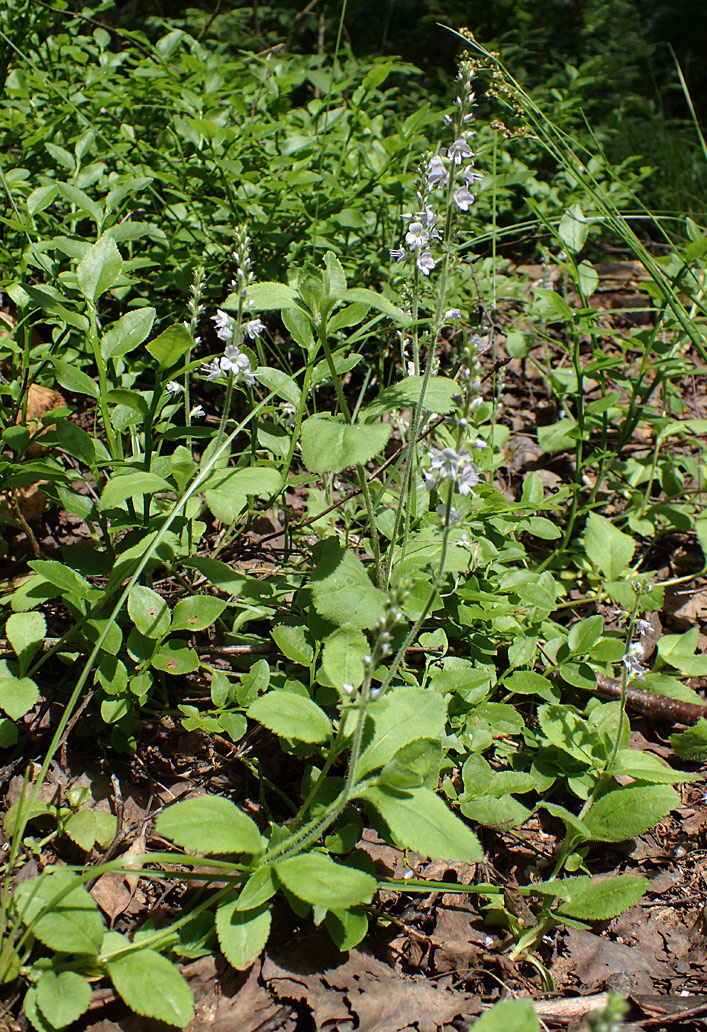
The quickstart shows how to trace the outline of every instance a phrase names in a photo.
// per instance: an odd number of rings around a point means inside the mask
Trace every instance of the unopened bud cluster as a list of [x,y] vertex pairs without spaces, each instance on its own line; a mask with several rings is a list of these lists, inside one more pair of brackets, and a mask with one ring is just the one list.
[[[366,682],[370,682],[370,677],[379,664],[389,657],[393,648],[392,641],[393,633],[397,625],[405,622],[405,617],[401,607],[409,589],[407,585],[403,585],[391,590],[385,604],[384,612],[372,627],[373,644],[370,653],[363,656],[363,662],[366,669]],[[343,689],[347,695],[352,695],[355,690],[354,685],[344,684]],[[380,693],[380,688],[370,688],[369,697],[374,700]]]

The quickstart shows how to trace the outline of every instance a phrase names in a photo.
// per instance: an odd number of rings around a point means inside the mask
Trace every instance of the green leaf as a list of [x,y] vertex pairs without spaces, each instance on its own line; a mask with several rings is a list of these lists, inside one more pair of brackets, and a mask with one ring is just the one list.
[[195,1014],[191,993],[185,980],[173,964],[162,955],[151,949],[132,950],[128,940],[118,932],[108,932],[105,937],[102,950],[105,966],[116,990],[127,1006],[137,1014],[183,1028],[189,1024]]
[[321,664],[317,677],[318,683],[342,689],[344,685],[359,687],[363,680],[365,668],[363,658],[371,650],[367,639],[359,629],[344,627],[338,629],[328,636],[324,644],[321,657]]
[[256,311],[277,310],[297,307],[297,294],[293,289],[284,284],[273,282],[260,282],[251,284],[248,288],[248,299],[254,302],[252,308]]
[[314,649],[308,638],[306,628],[299,626],[293,626],[281,624],[272,628],[271,633],[273,639],[284,656],[292,662],[308,668],[314,658]]
[[[73,873],[62,869],[22,882],[14,891],[14,905],[24,924],[30,926],[35,937],[47,947],[58,952],[96,955],[100,948],[104,932],[103,922],[97,907],[92,898]],[[47,912],[39,916],[46,907]]]
[[317,563],[311,582],[314,607],[317,613],[336,624],[362,629],[371,628],[384,614],[384,595],[371,582],[362,563],[351,551],[341,548],[336,540],[330,539],[322,543],[317,554]]
[[324,279],[327,296],[330,301],[339,301],[344,295],[347,288],[346,277],[341,264],[335,254],[331,251],[327,251],[324,256],[325,272]]
[[532,816],[532,811],[522,804],[511,795],[507,795],[500,798],[492,795],[482,795],[461,803],[460,810],[467,817],[481,824],[494,827],[504,827],[511,828],[520,826]]
[[359,302],[381,312],[402,327],[409,325],[412,317],[395,306],[383,296],[368,288],[354,288],[346,291],[341,300],[349,302]]
[[18,720],[31,710],[35,705],[39,697],[39,691],[34,681],[28,678],[5,677],[0,677],[0,708],[13,720]]
[[120,475],[113,475],[104,488],[99,503],[99,509],[103,511],[114,508],[120,508],[128,498],[139,498],[159,492],[166,492],[173,493],[173,487],[164,479],[150,472],[136,470]]
[[261,836],[256,824],[236,807],[234,803],[220,796],[202,796],[179,802],[169,807],[158,816],[156,826],[158,833],[186,849],[210,854],[239,853],[258,853],[261,848]]
[[603,631],[603,617],[599,615],[593,615],[573,625],[569,631],[568,640],[568,646],[572,655],[585,655],[599,640]]
[[687,783],[699,780],[700,775],[676,769],[655,754],[628,748],[619,750],[612,771],[614,775],[630,776],[637,780],[652,783]]
[[89,434],[70,420],[62,419],[57,421],[56,430],[59,445],[71,455],[88,466],[94,466],[96,455],[95,445]]
[[540,1027],[532,1003],[529,999],[506,999],[495,1004],[492,1009],[481,1016],[472,1026],[473,1032],[539,1032]]
[[224,523],[233,523],[246,505],[247,496],[252,495],[267,497],[277,492],[281,485],[282,477],[278,471],[271,467],[262,466],[238,470],[229,469],[217,471],[209,478],[205,495],[206,503],[213,514]]
[[65,834],[85,851],[91,850],[96,842],[112,841],[116,828],[116,817],[103,811],[92,810],[87,807],[83,807],[69,816],[63,826]]
[[614,526],[608,519],[596,513],[589,513],[583,537],[585,553],[594,567],[602,572],[608,580],[616,580],[625,572],[631,561],[635,550],[635,540]]
[[537,427],[537,438],[539,446],[547,454],[559,451],[573,450],[575,446],[577,435],[577,423],[569,417],[555,423]]
[[483,852],[475,835],[460,819],[450,812],[440,797],[428,788],[421,786],[397,792],[380,785],[367,788],[360,796],[371,803],[384,819],[396,843],[402,848],[410,848],[430,858],[473,863],[480,862],[483,857]]
[[199,658],[196,650],[189,647],[185,642],[178,640],[169,640],[160,646],[151,659],[151,666],[156,669],[172,675],[182,675],[194,672],[199,669]]
[[347,907],[359,903],[369,903],[377,889],[376,879],[362,871],[336,863],[328,856],[319,852],[308,852],[275,864],[277,877],[292,894],[308,903],[334,909]]
[[273,867],[265,866],[256,869],[245,884],[238,897],[236,909],[248,911],[259,908],[277,893],[279,886],[274,874]]
[[189,331],[181,324],[173,324],[166,329],[157,337],[146,345],[146,349],[158,363],[161,368],[169,368],[177,363],[182,356],[194,346],[194,341]]
[[329,718],[312,700],[286,690],[273,690],[257,699],[248,707],[247,714],[249,718],[256,720],[280,737],[311,743],[325,742],[333,732]]
[[663,635],[658,644],[658,654],[663,662],[668,664],[684,675],[696,677],[707,675],[707,655],[695,655],[695,651],[698,644],[699,632],[696,626],[681,634]]
[[[424,380],[423,376],[410,376],[381,392],[378,396],[365,410],[362,418],[367,421],[378,418],[383,412],[413,406],[419,401]],[[426,411],[445,414],[451,412],[455,407],[454,396],[459,393],[459,387],[454,380],[444,377],[431,377],[424,395],[424,407]]]
[[301,432],[302,454],[303,460],[308,470],[318,473],[329,472],[339,472],[346,468],[366,463],[383,449],[390,435],[391,425],[382,423],[366,425],[360,424],[350,425],[333,419],[325,415],[317,414],[306,420],[302,425]]
[[171,618],[169,609],[165,600],[150,588],[136,584],[130,591],[127,605],[128,613],[137,630],[143,635],[149,638],[158,638],[167,633],[170,627]]
[[208,595],[200,595],[181,600],[176,605],[172,613],[171,631],[187,630],[197,632],[212,626],[221,615],[227,604],[224,600]]
[[38,1006],[51,1025],[57,1028],[61,1028],[74,1022],[88,1009],[92,996],[91,986],[87,979],[75,972],[65,971],[58,974],[52,971],[45,971],[41,976],[36,987]]
[[11,615],[6,622],[5,633],[18,659],[20,674],[24,675],[28,668],[33,657],[43,645],[46,634],[46,621],[43,615],[35,611]]
[[361,755],[357,768],[356,775],[359,780],[374,770],[385,765],[404,746],[413,741],[443,735],[447,710],[446,700],[437,691],[426,690],[416,686],[402,686],[388,692],[368,711],[374,723],[373,737]]
[[325,920],[325,924],[335,944],[341,952],[346,952],[360,943],[365,937],[368,932],[368,917],[364,909],[359,908],[351,909],[329,909]]
[[258,381],[289,403],[297,407],[301,399],[301,392],[294,379],[281,370],[267,366],[258,366]]
[[558,696],[557,690],[550,680],[534,671],[526,670],[519,670],[512,673],[504,679],[503,686],[509,692],[519,694],[534,694],[551,703],[557,702]]
[[151,331],[156,312],[151,306],[140,309],[129,311],[109,327],[102,338],[101,345],[102,355],[106,361],[127,354],[144,341]]
[[599,284],[599,276],[596,270],[590,262],[585,260],[580,263],[577,270],[580,288],[587,300],[595,292]]
[[115,285],[122,271],[123,261],[115,241],[107,236],[103,236],[89,249],[79,263],[77,269],[77,283],[82,294],[89,300],[95,302],[102,294]]
[[269,936],[271,924],[271,915],[268,906],[264,904],[256,909],[244,910],[237,910],[238,896],[234,893],[231,898],[220,904],[216,911],[215,925],[220,947],[231,966],[238,970],[245,970],[265,946]]
[[73,393],[84,394],[95,399],[99,398],[100,392],[98,384],[82,370],[58,358],[53,358],[52,363],[55,370],[58,384]]
[[58,587],[62,593],[91,601],[95,600],[100,597],[101,593],[98,589],[93,588],[85,579],[69,567],[55,560],[33,560],[28,565],[48,581]]
[[611,791],[597,800],[583,818],[584,823],[589,829],[594,840],[601,841],[622,841],[644,833],[652,828],[673,809],[680,804],[680,797],[674,789],[667,785],[648,785],[633,784]]
[[677,756],[681,758],[701,762],[707,760],[707,720],[702,716],[694,726],[683,731],[674,733],[670,737],[670,744]]
[[638,875],[626,874],[595,880],[582,876],[576,878],[564,879],[559,883],[564,901],[558,909],[556,913],[584,920],[607,920],[614,917],[635,905],[648,889],[650,885],[649,879]]
[[576,203],[571,206],[563,216],[559,224],[558,233],[567,250],[575,254],[582,250],[586,242],[589,228],[587,221],[580,204]]

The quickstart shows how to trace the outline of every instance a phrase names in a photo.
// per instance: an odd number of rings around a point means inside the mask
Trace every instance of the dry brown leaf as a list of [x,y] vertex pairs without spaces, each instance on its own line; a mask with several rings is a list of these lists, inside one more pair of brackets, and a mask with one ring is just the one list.
[[[42,418],[47,413],[64,405],[66,401],[58,391],[35,384],[30,384],[27,397],[26,416],[24,423],[33,435],[41,436],[54,426],[54,424],[42,427]],[[34,441],[27,449],[26,456],[34,457],[44,454],[45,450],[40,443]],[[16,421],[18,425],[23,422],[20,412]]]
[[[91,894],[94,900],[100,908],[112,922],[128,908],[137,887],[140,875],[122,872],[107,872],[98,879],[91,890]],[[121,858],[122,862],[126,867],[131,867],[131,858],[144,854],[146,849],[145,836],[140,834]]]

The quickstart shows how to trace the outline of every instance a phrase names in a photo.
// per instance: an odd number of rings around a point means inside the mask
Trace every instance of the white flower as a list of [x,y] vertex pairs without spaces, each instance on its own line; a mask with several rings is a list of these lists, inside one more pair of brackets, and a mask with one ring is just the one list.
[[208,374],[206,378],[210,381],[216,380],[220,378],[222,373],[220,362],[218,358],[213,358],[210,363],[206,364],[201,367],[201,372]]
[[484,177],[482,173],[467,165],[462,171],[462,175],[468,186],[469,185],[481,181]]
[[448,150],[448,158],[453,161],[455,165],[459,165],[463,160],[467,160],[473,158],[474,154],[466,139],[459,137]]
[[475,199],[474,195],[470,193],[465,185],[454,193],[454,200],[458,208],[462,211],[466,212],[473,203]]
[[342,684],[342,689],[346,695],[352,695],[355,690],[354,686],[349,683]]
[[461,320],[462,314],[460,310],[456,308],[451,308],[445,312],[444,317],[445,322],[450,320],[457,321]]
[[629,647],[628,651],[622,658],[622,662],[630,676],[634,676],[640,680],[644,680],[647,669],[640,661],[643,657],[643,645],[639,642],[634,642]]
[[232,332],[232,319],[224,310],[217,310],[217,314],[211,318],[214,323],[219,339],[226,340],[230,339]]
[[412,248],[421,250],[426,246],[429,241],[429,234],[420,221],[415,221],[410,223],[408,231],[405,238],[405,242]]
[[419,256],[417,260],[416,265],[425,276],[429,275],[429,272],[433,270],[437,264],[428,250],[424,250]]
[[205,415],[205,411],[202,405],[198,404],[191,409],[190,414],[190,418],[203,418]]
[[166,386],[166,391],[171,394],[179,394],[183,389],[182,385],[175,381],[169,381]]
[[441,156],[434,155],[429,162],[426,176],[428,184],[433,187],[443,185],[447,182],[448,174]]
[[404,261],[407,255],[405,248],[401,247],[399,248],[390,250],[390,257],[398,263]]
[[647,635],[651,633],[652,629],[650,622],[644,619],[639,619],[635,622],[641,636]]
[[265,326],[259,318],[257,318],[246,323],[246,332],[251,339],[255,339],[257,337],[265,330]]
[[478,484],[480,480],[475,463],[469,462],[460,472],[457,481],[458,490],[463,495],[469,494],[474,486]]
[[232,372],[237,375],[239,369],[238,362],[241,356],[241,352],[239,348],[234,345],[228,345],[225,350],[224,354],[219,361],[220,368],[223,373]]

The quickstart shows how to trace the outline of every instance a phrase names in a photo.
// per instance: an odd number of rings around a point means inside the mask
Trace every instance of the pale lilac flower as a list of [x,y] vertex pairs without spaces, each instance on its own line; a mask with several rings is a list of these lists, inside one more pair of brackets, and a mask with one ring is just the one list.
[[634,642],[629,647],[628,651],[622,658],[622,662],[631,677],[635,677],[640,680],[644,680],[647,669],[640,661],[643,657],[643,647],[640,642]]
[[355,690],[354,685],[347,683],[342,684],[342,689],[346,695],[352,695]]
[[240,349],[234,345],[228,345],[225,350],[224,354],[219,361],[221,371],[226,372],[232,372],[237,375],[239,368],[238,362],[242,355]]
[[381,691],[380,687],[376,687],[371,689],[369,694],[371,699],[375,699],[379,696]]
[[462,175],[468,186],[469,185],[481,181],[484,177],[482,173],[467,165],[462,171]]
[[407,360],[406,367],[407,374],[410,378],[415,375],[415,366],[413,361]]
[[467,160],[474,157],[474,153],[465,138],[459,137],[451,146],[448,150],[448,157],[455,165],[459,165],[463,160]]
[[407,256],[406,248],[400,247],[401,248],[391,249],[390,252],[390,257],[398,263],[404,261]]
[[[451,525],[460,521],[461,516],[458,510],[452,506],[449,512],[449,521]],[[437,514],[442,518],[444,518],[446,514],[446,506],[444,503],[440,503],[436,509]]]
[[426,205],[424,211],[416,213],[416,219],[428,227],[433,227],[437,220],[437,215],[431,205]]
[[191,409],[190,414],[190,418],[203,418],[205,415],[205,411],[202,405],[198,404]]
[[282,406],[282,412],[285,418],[285,421],[288,427],[292,427],[295,423],[297,410],[294,404],[290,403],[284,403]]
[[246,332],[251,339],[255,339],[257,337],[265,330],[265,326],[259,318],[257,318],[246,323]]
[[217,314],[211,318],[214,323],[219,339],[226,340],[230,339],[232,332],[232,319],[224,310],[217,310]]
[[476,466],[471,462],[462,468],[457,479],[457,484],[459,492],[463,495],[469,494],[474,486],[476,486],[480,481]]
[[639,619],[635,622],[641,636],[647,635],[652,632],[652,627],[649,621],[643,619]]
[[425,229],[422,223],[418,221],[414,221],[410,225],[404,241],[412,248],[421,250],[426,246],[429,241],[429,234]]
[[457,190],[454,194],[454,200],[458,208],[465,213],[474,202],[475,196],[464,186]]
[[171,394],[179,394],[183,389],[182,385],[175,381],[169,381],[166,386],[166,391]]
[[208,374],[206,378],[210,381],[216,380],[221,377],[222,373],[220,362],[218,358],[213,358],[210,363],[201,366],[201,372]]
[[433,187],[443,185],[447,182],[448,174],[440,155],[434,155],[429,162],[426,178],[429,185]]
[[454,321],[460,321],[462,317],[462,314],[460,310],[456,308],[450,308],[444,315],[444,320],[447,321],[453,320]]
[[466,449],[462,449],[458,452],[451,448],[446,448],[432,453],[429,469],[423,472],[426,489],[430,491],[445,479],[453,480],[461,494],[465,495],[470,493],[472,489],[480,480],[476,466],[472,460],[471,453]]
[[437,264],[430,254],[429,250],[424,250],[419,256],[417,260],[416,265],[425,276],[429,275],[429,272],[433,270]]

